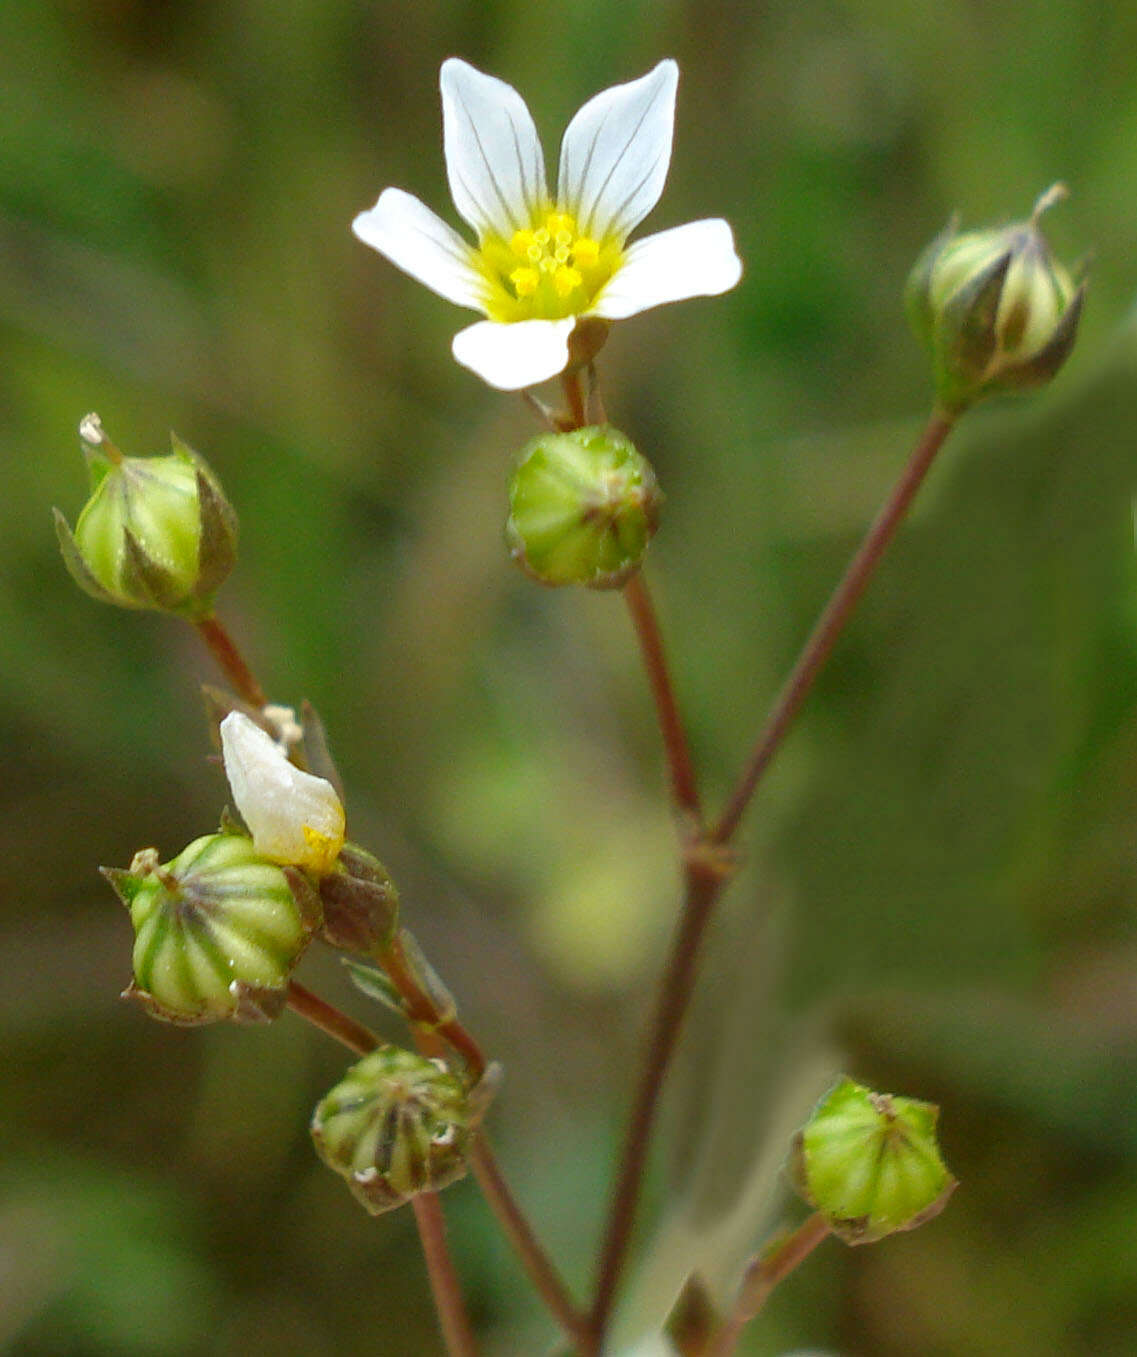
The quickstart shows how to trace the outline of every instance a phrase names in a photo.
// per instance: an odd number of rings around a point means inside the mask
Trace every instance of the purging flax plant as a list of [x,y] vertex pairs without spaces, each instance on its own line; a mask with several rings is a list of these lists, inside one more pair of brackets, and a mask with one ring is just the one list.
[[[1085,289],[1050,255],[1038,219],[1063,190],[1043,194],[1030,219],[1001,229],[961,232],[953,222],[912,270],[907,300],[912,325],[932,356],[934,407],[907,463],[809,636],[720,807],[706,805],[643,564],[664,505],[655,471],[630,437],[610,424],[599,394],[598,361],[613,324],[665,303],[726,293],[743,276],[729,224],[717,217],[631,239],[662,193],[671,157],[678,69],[672,60],[587,102],[564,133],[555,187],[551,189],[534,123],[522,98],[505,83],[453,58],[441,72],[445,162],[454,206],[477,237],[472,244],[415,197],[391,187],[352,224],[356,236],[446,299],[483,315],[454,337],[454,358],[496,389],[521,391],[545,427],[520,453],[511,473],[505,534],[510,556],[538,583],[608,590],[623,596],[658,718],[683,886],[673,941],[650,1013],[588,1297],[572,1296],[508,1186],[491,1148],[492,1105],[502,1071],[463,1023],[456,1000],[463,976],[439,977],[406,925],[421,903],[403,899],[375,851],[350,839],[350,803],[317,712],[275,703],[215,613],[215,596],[236,562],[237,518],[212,470],[180,439],[164,457],[125,457],[92,414],[79,425],[91,472],[91,496],[72,529],[56,515],[65,562],[80,586],[103,602],[170,613],[191,623],[220,666],[228,688],[206,690],[232,800],[218,827],[169,858],[149,846],[106,876],[128,910],[134,931],[133,980],[125,993],[154,1017],[176,1024],[272,1021],[288,1008],[345,1046],[355,1060],[313,1111],[315,1150],[372,1214],[409,1206],[415,1213],[447,1352],[468,1357],[478,1342],[447,1247],[440,1193],[472,1172],[567,1346],[584,1357],[610,1352],[614,1306],[624,1280],[660,1098],[697,981],[706,935],[738,866],[738,834],[755,792],[951,429],[985,395],[1035,387],[1054,377],[1073,345]],[[773,1290],[830,1236],[859,1246],[914,1227],[938,1214],[956,1185],[937,1148],[935,1106],[869,1089],[842,1077],[786,1149],[789,1176],[810,1213],[738,1266],[728,1304],[709,1294],[695,1268],[644,1342],[694,1357],[729,1357]],[[404,1020],[408,1044],[393,1046],[298,982],[294,972],[310,945],[340,951],[358,988]],[[549,405],[529,388],[557,381],[561,399]]]

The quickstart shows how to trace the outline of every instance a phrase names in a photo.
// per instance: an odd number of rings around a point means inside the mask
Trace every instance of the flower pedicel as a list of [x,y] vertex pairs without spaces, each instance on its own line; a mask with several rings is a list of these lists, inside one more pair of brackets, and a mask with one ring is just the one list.
[[600,322],[588,343],[594,354],[609,323],[664,303],[726,292],[742,274],[729,225],[722,219],[699,220],[647,237],[627,247],[627,237],[659,200],[670,163],[678,67],[666,59],[641,79],[608,89],[587,102],[572,119],[562,141],[556,194],[549,194],[543,156],[532,117],[520,95],[506,83],[452,57],[441,68],[445,160],[454,206],[479,236],[473,247],[419,200],[398,188],[385,188],[374,207],[354,219],[354,234],[443,297],[488,317],[459,332],[452,343],[455,358],[500,389],[520,389],[559,375],[570,361],[570,338],[582,319]]

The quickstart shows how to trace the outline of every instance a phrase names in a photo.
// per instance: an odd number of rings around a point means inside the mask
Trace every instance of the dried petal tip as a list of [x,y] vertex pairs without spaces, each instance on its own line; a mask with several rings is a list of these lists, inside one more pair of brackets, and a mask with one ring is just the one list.
[[245,835],[213,834],[194,841],[174,860],[161,866],[154,848],[137,853],[128,870],[104,869],[104,874],[129,910],[135,933],[133,956],[134,979],[124,996],[140,1003],[153,1016],[176,1024],[195,1025],[221,1020],[264,1021],[276,1016],[284,1003],[289,978],[319,921],[319,904],[307,880],[291,881],[283,870],[261,858]]
[[657,524],[662,497],[652,467],[623,434],[607,426],[538,436],[523,449],[509,486],[510,513],[505,534],[513,559],[535,579],[549,585],[581,584],[598,590],[621,586],[638,570]]
[[935,1131],[939,1110],[934,1104],[876,1093],[845,1077],[821,1100],[809,1121],[795,1138],[790,1165],[795,1186],[804,1199],[824,1214],[833,1232],[850,1244],[872,1243],[894,1232],[912,1229],[939,1214],[957,1183],[941,1159]]
[[96,413],[86,415],[78,426],[91,475],[91,494],[73,530],[56,510],[56,531],[67,568],[81,588],[100,601],[137,609],[155,609],[198,619],[211,611],[213,596],[236,562],[237,520],[207,464],[175,436],[170,455],[147,458],[126,458],[107,436]]
[[301,867],[320,875],[331,870],[344,844],[345,820],[343,805],[330,782],[296,768],[269,734],[242,713],[234,710],[221,722],[220,731],[225,769],[236,805],[250,831],[256,851],[273,862]]
[[398,1207],[419,1193],[439,1190],[466,1175],[469,1142],[487,1106],[479,1085],[469,1092],[444,1063],[388,1045],[365,1057],[348,1071],[346,1077],[317,1105],[310,1128],[316,1149],[327,1165],[345,1178],[352,1192],[370,1213],[377,1214]]
[[906,290],[906,304],[915,332],[931,353],[938,398],[946,410],[958,413],[989,393],[1031,389],[1051,381],[1073,348],[1086,286],[1076,285],[1069,271],[1054,258],[1040,230],[1041,215],[1068,195],[1065,184],[1057,183],[1040,195],[1028,220],[1007,227],[959,234],[954,222],[929,246],[911,273]]

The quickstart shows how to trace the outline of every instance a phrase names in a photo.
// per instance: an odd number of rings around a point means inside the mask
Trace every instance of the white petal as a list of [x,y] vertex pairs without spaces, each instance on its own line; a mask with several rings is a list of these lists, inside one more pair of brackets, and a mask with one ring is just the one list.
[[343,806],[329,782],[296,768],[268,734],[241,712],[232,712],[221,722],[220,731],[225,769],[236,806],[249,829],[256,851],[271,861],[308,867],[317,871],[327,871],[343,846],[345,824]]
[[530,226],[535,215],[548,201],[543,155],[531,115],[520,95],[509,85],[453,57],[442,64],[440,80],[443,114],[444,150],[451,193],[458,212],[483,237],[490,230],[507,239],[515,230]]
[[453,338],[453,353],[458,362],[472,370],[491,386],[505,390],[515,390],[534,385],[562,373],[568,361],[568,339],[576,324],[575,316],[556,321],[536,319],[507,324],[490,321],[478,322],[461,331]]
[[606,319],[622,319],[658,305],[697,296],[717,295],[731,289],[739,281],[742,265],[735,251],[731,228],[724,219],[704,219],[643,238],[628,249],[623,263],[600,294],[590,313]]
[[657,202],[662,191],[670,163],[678,69],[674,60],[664,60],[641,79],[606,90],[585,104],[572,119],[562,141],[558,186],[558,203],[575,216],[581,231],[591,236],[624,238]]
[[375,206],[353,219],[352,230],[357,237],[383,254],[405,272],[448,300],[478,310],[484,309],[481,299],[486,286],[472,263],[472,249],[457,233],[416,197],[397,188],[387,188],[380,196]]

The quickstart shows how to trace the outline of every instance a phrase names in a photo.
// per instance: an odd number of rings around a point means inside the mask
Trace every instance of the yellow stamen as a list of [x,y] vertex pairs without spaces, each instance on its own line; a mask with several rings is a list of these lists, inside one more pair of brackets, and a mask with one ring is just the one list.
[[553,212],[548,214],[546,221],[546,226],[551,236],[555,237],[563,233],[570,239],[575,232],[575,221],[570,214]]
[[600,247],[597,241],[588,237],[581,237],[573,243],[572,251],[574,262],[578,267],[587,268],[595,266],[599,257]]
[[560,244],[553,253],[553,256],[559,264],[567,264],[570,257],[570,250],[567,244]]
[[577,269],[569,267],[558,267],[554,276],[554,286],[557,293],[562,298],[566,297],[575,289],[580,286],[583,280],[581,274]]
[[514,233],[510,241],[510,250],[519,257],[525,257],[534,245],[534,234],[531,230],[521,229]]
[[509,276],[517,296],[522,297],[532,296],[537,290],[540,276],[537,270],[533,268],[521,267],[513,271]]

